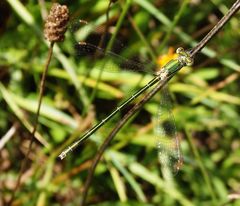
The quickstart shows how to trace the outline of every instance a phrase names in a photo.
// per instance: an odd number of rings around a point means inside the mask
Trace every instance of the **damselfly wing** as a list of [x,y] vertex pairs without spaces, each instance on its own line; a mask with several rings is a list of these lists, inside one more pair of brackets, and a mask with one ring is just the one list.
[[[159,111],[157,115],[157,126],[156,130],[157,140],[158,155],[161,167],[166,167],[170,169],[175,173],[179,170],[182,164],[182,156],[180,148],[180,143],[178,138],[177,133],[176,127],[173,115],[171,111],[171,103],[168,92],[165,88],[162,95]],[[154,63],[149,62],[141,63],[140,62],[128,59],[117,54],[110,50],[95,45],[87,42],[78,42],[75,46],[77,56],[80,58],[88,58],[91,64],[95,64],[94,59],[96,60],[99,69],[103,69],[104,71],[117,72],[124,70],[136,72],[145,72],[150,73],[156,76],[154,72],[157,67]],[[76,26],[75,25],[75,30],[78,30]],[[85,21],[84,23],[86,26],[87,24]],[[108,115],[112,117],[112,114]],[[83,22],[81,21],[79,25]],[[146,90],[148,89],[146,86]],[[116,109],[119,110],[119,108]],[[115,111],[112,112],[115,113]]]

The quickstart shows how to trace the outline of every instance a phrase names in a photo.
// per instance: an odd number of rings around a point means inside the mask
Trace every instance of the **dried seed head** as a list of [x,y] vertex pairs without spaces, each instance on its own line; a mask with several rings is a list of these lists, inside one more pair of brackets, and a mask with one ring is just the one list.
[[47,17],[44,27],[44,38],[51,42],[59,42],[64,40],[64,33],[66,32],[68,20],[69,20],[69,13],[68,9],[66,5],[61,5],[57,3],[54,3],[51,8],[49,15]]

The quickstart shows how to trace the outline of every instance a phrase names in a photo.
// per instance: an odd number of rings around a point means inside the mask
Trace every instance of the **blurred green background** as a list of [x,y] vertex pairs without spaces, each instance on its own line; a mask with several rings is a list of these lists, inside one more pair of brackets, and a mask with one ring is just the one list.
[[[236,205],[240,205],[240,84],[239,80],[240,64],[240,25],[238,12],[197,57],[193,66],[183,68],[169,83],[169,91],[174,104],[172,110],[181,144],[181,149],[184,160],[182,168],[174,175],[164,175],[158,160],[157,139],[155,129],[160,99],[160,93],[146,104],[117,135],[104,154],[95,173],[87,199],[88,205]],[[118,58],[106,57],[108,64],[99,81],[99,65],[103,60],[98,56],[80,55],[75,48],[77,41],[87,41],[97,46],[106,26],[106,12],[109,4],[107,0],[80,0],[76,1],[58,1],[69,6],[71,18],[64,42],[56,44],[47,79],[37,134],[20,187],[12,205],[79,205],[83,187],[91,162],[100,145],[127,110],[121,112],[61,162],[56,157],[68,143],[81,136],[85,131],[105,117],[115,108],[135,91],[146,84],[154,76],[149,73],[144,74],[137,72],[123,71],[116,62]],[[41,75],[46,61],[49,43],[43,39],[43,30],[44,20],[53,2],[33,1],[1,0],[0,8],[0,138],[0,205],[5,205],[11,197],[21,165],[28,148],[30,133],[34,121]],[[228,10],[235,1],[229,0],[179,0],[120,0],[111,4],[109,11],[109,31],[107,37],[111,34],[116,35],[117,40],[113,42],[112,51],[129,59],[143,63],[150,70],[150,62],[161,66],[174,56],[174,51],[180,46],[188,49],[204,37],[207,33]],[[88,21],[87,25],[79,24],[79,18]]]

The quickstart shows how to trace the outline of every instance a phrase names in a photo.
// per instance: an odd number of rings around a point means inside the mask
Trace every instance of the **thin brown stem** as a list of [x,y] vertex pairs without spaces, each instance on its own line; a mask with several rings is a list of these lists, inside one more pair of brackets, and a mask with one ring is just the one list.
[[[111,7],[112,1],[109,1],[108,6],[106,12],[106,23],[103,35],[102,35],[98,45],[98,47],[102,48],[101,47],[103,46],[105,38],[106,38],[108,30],[110,25],[109,24],[109,14]],[[99,73],[96,83],[96,86],[94,88],[90,97],[90,101],[91,103],[94,99],[97,92],[98,87],[101,79],[103,68],[102,68]],[[96,51],[94,55],[94,59],[96,59],[100,54]]]
[[[109,24],[109,14],[112,2],[113,1],[109,1],[108,6],[106,12],[106,24],[103,35],[102,35],[99,43],[98,46],[99,47],[101,48],[102,47],[106,36],[110,25]],[[96,55],[95,58],[97,57],[98,53],[94,54]]]
[[43,95],[44,93],[45,83],[46,77],[51,59],[53,51],[53,48],[54,42],[51,42],[49,49],[47,60],[45,66],[41,79],[39,91],[38,103],[35,120],[34,126],[32,131],[30,134],[30,141],[28,149],[24,159],[21,164],[20,169],[20,170],[14,190],[12,194],[12,196],[8,204],[9,205],[11,205],[15,197],[16,193],[20,186],[22,176],[26,166],[28,159],[29,155],[31,151],[38,125],[39,121],[40,110],[42,102]]

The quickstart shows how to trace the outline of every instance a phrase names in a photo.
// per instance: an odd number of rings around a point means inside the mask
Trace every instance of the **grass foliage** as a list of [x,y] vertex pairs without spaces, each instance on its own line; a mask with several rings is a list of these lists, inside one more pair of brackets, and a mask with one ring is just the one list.
[[[240,25],[238,12],[197,57],[193,66],[184,68],[169,82],[169,89],[173,102],[173,112],[181,144],[184,163],[177,175],[165,175],[158,162],[157,137],[154,131],[160,100],[159,94],[146,104],[117,135],[104,154],[97,168],[87,199],[89,205],[119,205],[123,206],[132,205],[144,206],[157,205],[240,205],[240,96],[239,92],[240,52]],[[54,46],[54,55],[50,65],[36,137],[22,181],[12,205],[68,205],[79,205],[83,187],[92,159],[97,152],[100,145],[127,110],[121,112],[70,155],[62,161],[57,158],[58,154],[71,142],[82,135],[85,131],[105,117],[121,102],[146,83],[153,77],[150,73],[144,74],[126,71],[102,72],[99,80],[99,68],[104,67],[101,58],[97,56],[90,58],[76,53],[74,46],[77,41],[87,41],[97,45],[103,32],[99,26],[105,26],[108,0],[80,0],[78,1],[60,1],[69,7],[71,18],[65,41]],[[8,0],[0,2],[1,18],[0,43],[0,144],[0,205],[5,205],[13,192],[21,163],[26,153],[34,120],[38,98],[38,91],[41,76],[47,56],[49,43],[43,39],[42,30],[43,20],[52,3],[46,1],[42,6],[35,1],[27,1],[23,4],[17,0]],[[112,51],[129,59],[145,62],[146,68],[152,63],[164,64],[167,58],[172,58],[172,50],[180,46],[187,48],[193,47],[227,11],[234,2],[233,0],[196,1],[192,0],[173,1],[161,0],[122,0],[111,5],[109,16],[109,23],[113,36]],[[78,19],[88,20],[89,25],[81,25],[77,32],[73,28]],[[110,69],[122,70],[113,58],[107,64]]]

